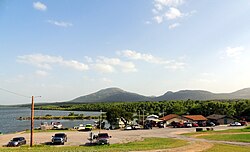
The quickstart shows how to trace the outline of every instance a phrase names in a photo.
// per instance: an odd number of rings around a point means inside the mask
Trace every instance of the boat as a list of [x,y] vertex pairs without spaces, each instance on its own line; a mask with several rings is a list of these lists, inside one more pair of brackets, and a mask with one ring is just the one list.
[[53,129],[62,129],[63,126],[62,125],[60,122],[52,122],[51,124],[53,127]]
[[85,129],[84,125],[82,124],[78,125],[80,126],[75,126],[74,129],[76,129],[78,131],[84,131]]

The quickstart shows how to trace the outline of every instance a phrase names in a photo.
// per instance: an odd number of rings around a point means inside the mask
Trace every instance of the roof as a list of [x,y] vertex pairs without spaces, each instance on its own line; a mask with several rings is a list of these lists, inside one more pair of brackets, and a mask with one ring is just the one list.
[[163,121],[163,120],[151,118],[148,118],[145,120],[150,121],[159,122]]
[[207,115],[207,119],[211,119],[216,120],[221,119],[226,117],[228,116],[224,115],[213,114],[208,116]]
[[203,121],[207,120],[207,118],[201,115],[186,115],[182,117],[195,121]]
[[146,117],[149,118],[154,118],[158,119],[160,117],[156,115],[150,115]]
[[166,121],[180,116],[177,115],[175,114],[170,114],[165,116],[159,119],[164,120]]

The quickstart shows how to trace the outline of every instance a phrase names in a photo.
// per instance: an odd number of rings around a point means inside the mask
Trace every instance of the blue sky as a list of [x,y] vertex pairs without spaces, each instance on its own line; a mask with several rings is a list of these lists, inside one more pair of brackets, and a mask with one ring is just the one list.
[[[38,1],[30,0],[23,1],[17,0],[0,0],[0,49],[1,53],[0,76],[0,87],[27,96],[38,95],[43,97],[35,99],[40,102],[67,101],[79,96],[88,94],[104,88],[113,87],[118,87],[128,91],[150,96],[162,95],[167,91],[176,91],[186,89],[197,89],[206,90],[217,93],[222,92],[231,92],[250,86],[250,72],[249,68],[250,62],[250,42],[250,2],[246,0],[202,0],[198,1],[192,0],[109,0],[102,1],[98,0],[52,0],[42,0]],[[13,104],[28,103],[30,99],[19,96],[0,90],[0,104]]]

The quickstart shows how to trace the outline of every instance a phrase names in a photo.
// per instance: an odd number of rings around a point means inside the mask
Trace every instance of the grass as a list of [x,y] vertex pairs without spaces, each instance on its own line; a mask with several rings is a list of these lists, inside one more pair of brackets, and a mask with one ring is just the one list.
[[181,135],[184,135],[189,136],[202,134],[207,133],[205,134],[210,134],[225,133],[237,133],[246,132],[250,132],[250,126],[247,127],[242,129],[230,129],[226,130],[212,131],[203,131],[199,132],[187,133]]
[[214,134],[212,135],[207,135],[197,137],[200,138],[211,140],[217,140],[228,141],[243,142],[250,142],[250,134]]
[[238,146],[234,145],[222,144],[215,144],[213,147],[205,151],[206,152],[248,152],[250,151],[250,147],[248,146]]
[[0,152],[24,152],[28,151],[37,152],[45,152],[43,151],[50,152],[101,152],[111,152],[124,151],[124,152],[133,150],[138,151],[158,149],[166,149],[184,146],[188,144],[188,142],[186,141],[174,139],[164,138],[147,138],[142,141],[133,142],[122,144],[112,144],[109,146],[106,145],[102,146],[62,146],[64,147],[56,146],[38,145],[32,148],[30,148],[27,146],[15,148],[0,148]]

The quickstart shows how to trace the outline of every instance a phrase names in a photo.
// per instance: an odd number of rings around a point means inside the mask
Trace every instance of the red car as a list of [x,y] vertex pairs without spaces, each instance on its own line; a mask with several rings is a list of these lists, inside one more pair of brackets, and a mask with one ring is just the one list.
[[248,125],[247,121],[240,121],[239,124],[240,122],[241,126],[247,126]]
[[192,125],[192,127],[199,127],[198,123],[193,122]]
[[183,128],[184,127],[184,123],[177,122],[173,122],[172,124],[173,128]]

